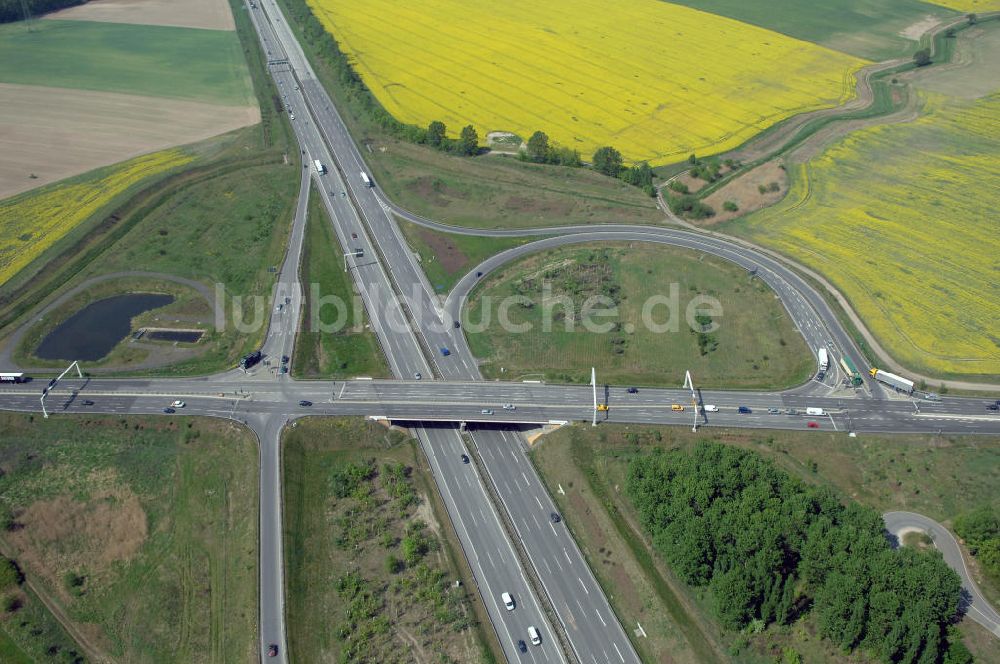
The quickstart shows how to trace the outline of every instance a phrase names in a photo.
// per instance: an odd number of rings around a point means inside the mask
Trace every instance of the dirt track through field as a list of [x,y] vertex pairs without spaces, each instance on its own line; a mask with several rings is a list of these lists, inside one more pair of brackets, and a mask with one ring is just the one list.
[[2,198],[97,168],[170,147],[191,143],[259,122],[261,114],[256,106],[238,107],[113,93],[8,84],[0,84],[0,190]]
[[233,31],[236,27],[227,0],[92,0],[88,3],[49,14],[46,18],[66,20],[78,20],[172,26]]

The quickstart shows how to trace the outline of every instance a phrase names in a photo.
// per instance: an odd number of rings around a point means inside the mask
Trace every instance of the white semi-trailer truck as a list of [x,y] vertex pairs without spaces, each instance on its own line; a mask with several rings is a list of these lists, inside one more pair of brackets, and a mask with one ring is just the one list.
[[827,371],[829,367],[829,358],[828,353],[826,348],[819,348],[818,353],[818,357],[819,367],[821,371]]
[[914,382],[902,377],[873,367],[870,371],[870,375],[878,381],[906,394],[911,394],[914,389]]
[[360,176],[365,186],[371,187],[372,186],[372,182],[367,174],[363,171],[361,171]]
[[314,166],[316,171],[319,175],[323,175],[326,171],[324,164],[319,160],[314,160]]

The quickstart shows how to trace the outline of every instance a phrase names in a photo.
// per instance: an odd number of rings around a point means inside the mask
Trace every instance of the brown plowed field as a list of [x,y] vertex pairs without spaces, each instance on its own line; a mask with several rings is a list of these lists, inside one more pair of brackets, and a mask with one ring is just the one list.
[[47,18],[71,20],[86,20],[106,22],[159,25],[235,31],[234,21],[227,0],[93,0],[88,3],[49,14]]
[[191,143],[259,122],[260,116],[258,107],[234,107],[159,98],[49,87],[0,84],[0,97],[5,101],[0,106],[0,199],[8,196],[100,167],[173,146]]

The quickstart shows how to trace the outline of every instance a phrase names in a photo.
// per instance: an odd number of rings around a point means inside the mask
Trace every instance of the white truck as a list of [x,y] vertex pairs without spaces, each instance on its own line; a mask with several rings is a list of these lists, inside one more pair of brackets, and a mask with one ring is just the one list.
[[326,171],[326,169],[324,165],[321,161],[317,159],[318,160],[314,160],[314,167],[316,171],[319,175],[323,175]]
[[824,372],[828,370],[829,366],[829,358],[828,353],[826,348],[819,348],[818,355],[819,369]]
[[813,407],[806,407],[806,414],[810,416],[824,416],[825,412],[823,408]]
[[870,375],[878,381],[906,394],[912,394],[914,387],[914,382],[902,377],[873,367],[870,371]]
[[368,175],[363,171],[361,171],[360,174],[361,179],[365,185],[369,187],[374,186]]

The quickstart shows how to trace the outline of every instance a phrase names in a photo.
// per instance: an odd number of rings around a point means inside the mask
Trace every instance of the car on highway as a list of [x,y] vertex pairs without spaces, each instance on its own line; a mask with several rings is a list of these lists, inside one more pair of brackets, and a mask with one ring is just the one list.
[[627,393],[631,394],[635,394],[638,393],[638,389],[635,387],[631,387],[627,388]]
[[517,408],[515,405],[510,403],[506,403],[502,405],[503,410],[513,411]]
[[517,642],[517,646],[520,652],[522,653],[526,653],[527,651],[527,647],[523,639],[519,639]]
[[537,646],[541,644],[540,634],[536,627],[532,626],[528,626],[528,633],[530,640],[532,644]]
[[268,646],[267,657],[276,657],[278,653],[278,645],[273,643]]
[[709,404],[704,406],[704,411],[707,412],[716,412],[720,411],[718,406]]
[[289,117],[290,117],[291,120],[295,120],[295,116],[294,113],[291,113]]
[[358,238],[357,233],[353,232],[351,234],[352,239],[356,239]]
[[476,272],[476,277],[478,278],[483,276],[483,272],[479,271]]
[[281,358],[281,364],[285,364],[289,363],[290,359],[290,357],[284,354]]
[[505,592],[500,595],[506,609],[507,610],[512,612],[515,608],[515,603],[510,593]]
[[94,405],[94,401],[90,400],[86,400],[82,401],[82,403],[83,406],[92,406]]
[[440,350],[441,355],[446,357],[450,355],[451,351],[446,347],[441,347]]
[[739,406],[738,409],[738,413],[743,414],[748,414],[752,413],[752,409],[748,407],[744,406]]
[[557,523],[561,522],[561,517],[558,513],[554,512],[553,512],[551,513],[550,514],[550,519],[552,523]]
[[990,403],[992,404],[987,404],[986,408],[992,411],[996,411],[1000,410],[1000,404],[994,403]]
[[459,329],[461,327],[461,323],[457,320],[453,321],[453,326],[455,329]]
[[288,371],[288,367],[284,365],[280,367],[279,372],[281,374],[287,374],[289,370]]
[[819,426],[818,422],[814,421],[808,421],[807,423],[807,427],[810,428],[819,428]]
[[482,415],[493,415],[495,412],[491,409],[482,409],[481,412]]
[[797,415],[799,414],[797,409],[791,408],[787,410],[787,414],[790,415]]
[[415,372],[414,375],[414,379],[416,380],[420,380],[422,379],[422,375],[421,372]]
[[163,413],[169,414],[173,414],[176,412],[174,408],[168,407],[164,408],[163,409]]
[[284,300],[286,305],[291,303],[291,298],[289,297],[285,297]]
[[781,413],[780,409],[772,407],[771,407],[767,409],[768,414],[775,415],[777,415]]
[[461,459],[463,463],[464,464],[468,464],[470,463],[470,459],[468,455],[463,453],[462,455],[461,453]]
[[171,403],[171,407],[176,408],[184,408],[186,405],[184,401],[178,400],[176,400]]
[[312,404],[312,402],[307,400],[300,400],[297,404],[301,407],[310,407]]
[[682,411],[684,410],[684,406],[679,404],[672,404],[671,406],[671,410],[674,411]]

